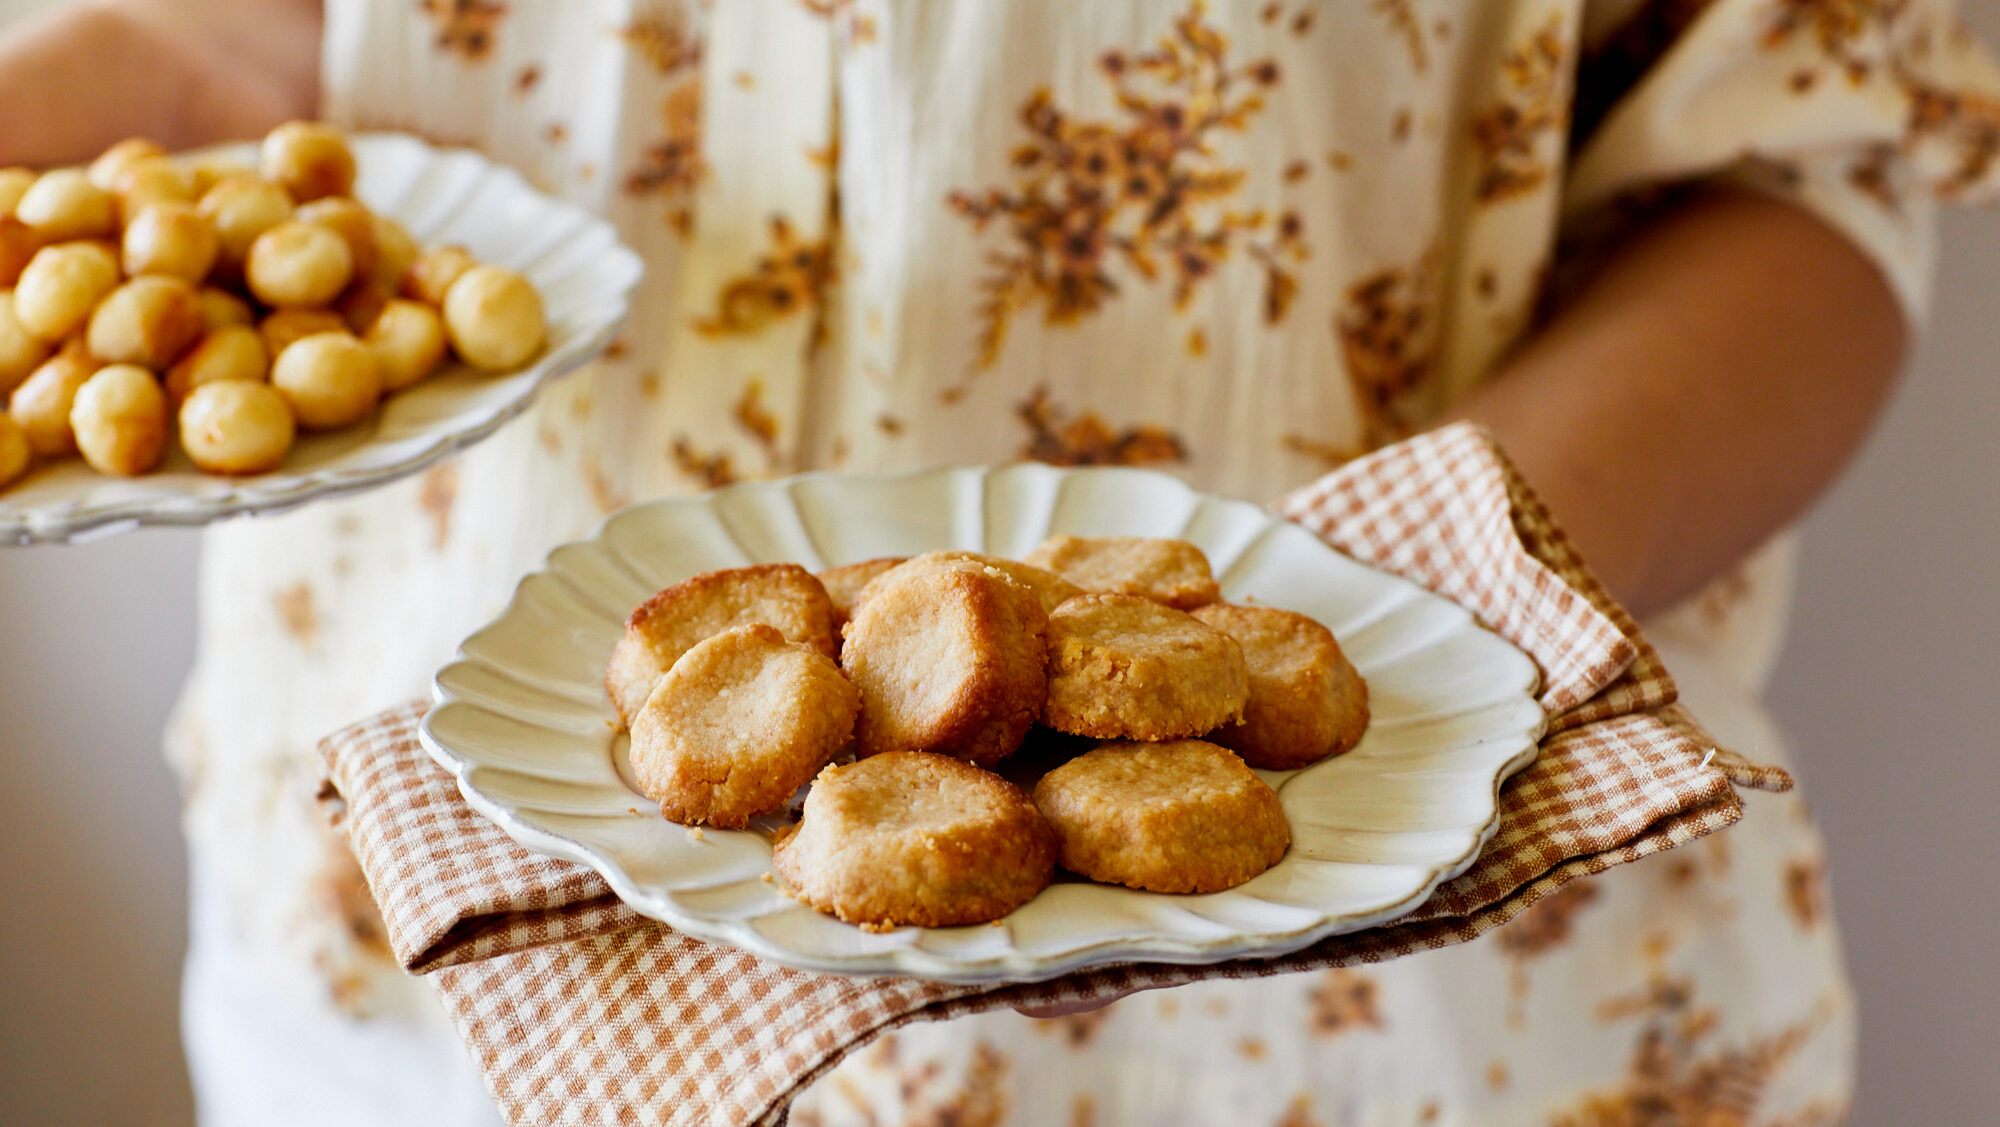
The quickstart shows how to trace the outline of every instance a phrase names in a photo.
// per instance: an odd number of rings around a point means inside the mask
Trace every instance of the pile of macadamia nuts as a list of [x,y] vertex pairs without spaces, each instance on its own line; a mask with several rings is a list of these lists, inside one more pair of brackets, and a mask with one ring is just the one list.
[[342,428],[369,417],[381,399],[427,378],[451,353],[475,369],[496,373],[518,368],[539,354],[547,331],[541,297],[520,274],[478,261],[461,246],[419,247],[404,227],[352,199],[357,162],[343,132],[324,123],[290,122],[263,138],[258,166],[175,160],[150,140],[130,139],[110,147],[85,169],[0,169],[0,397],[0,488],[24,474],[31,463],[78,455],[99,473],[130,477],[159,467],[175,424],[183,451],[204,472],[235,475],[263,473],[279,466],[298,432]]

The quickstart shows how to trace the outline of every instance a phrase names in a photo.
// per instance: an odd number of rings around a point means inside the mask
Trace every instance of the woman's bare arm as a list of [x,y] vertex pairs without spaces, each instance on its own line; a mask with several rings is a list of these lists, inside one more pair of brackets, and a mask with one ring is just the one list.
[[144,135],[172,149],[224,139],[254,137],[286,119],[312,116],[317,96],[320,11],[318,0],[90,0],[17,24],[0,37],[0,105],[7,109],[0,131],[0,165],[47,165],[83,161],[122,138]]
[[[1612,590],[1635,614],[1660,609],[1699,587],[1794,517],[1836,477],[1886,400],[1898,370],[1906,331],[1895,298],[1871,262],[1816,217],[1782,202],[1741,192],[1707,195],[1642,229],[1454,416],[1488,426]],[[1017,1007],[1027,1016],[1044,1018],[1099,1009],[1116,997],[1045,1007]]]
[[1798,515],[1840,473],[1887,400],[1900,367],[1907,331],[1887,282],[1862,253],[1819,219],[1790,204],[1746,192],[1707,192],[1642,229],[1479,391],[1453,413],[1489,427],[1614,594],[1638,615],[1658,610],[1693,592]]

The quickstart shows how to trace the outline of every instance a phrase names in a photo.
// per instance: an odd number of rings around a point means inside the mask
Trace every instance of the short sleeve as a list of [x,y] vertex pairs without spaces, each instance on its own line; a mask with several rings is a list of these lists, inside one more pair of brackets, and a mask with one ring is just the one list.
[[1923,320],[1934,257],[1934,212],[1938,201],[1988,201],[2000,195],[2000,70],[1946,0],[1593,0],[1585,22],[1585,54],[1579,70],[1575,153],[1565,191],[1564,222],[1578,223],[1616,201],[1661,185],[1707,178],[1740,183],[1793,201],[1826,219],[1878,263],[1914,326]]

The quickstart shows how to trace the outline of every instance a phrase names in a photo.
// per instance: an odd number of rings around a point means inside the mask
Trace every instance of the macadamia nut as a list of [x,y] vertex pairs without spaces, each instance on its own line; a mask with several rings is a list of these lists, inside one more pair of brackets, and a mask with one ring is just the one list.
[[46,460],[65,457],[78,452],[70,422],[70,413],[77,392],[98,368],[78,341],[64,348],[37,368],[10,396],[7,413],[22,429],[35,453]]
[[78,389],[69,415],[78,448],[87,463],[100,473],[121,476],[137,476],[158,466],[166,447],[169,410],[166,396],[150,371],[132,364],[112,364],[97,371]]
[[450,285],[442,310],[445,327],[454,350],[468,363],[487,372],[515,369],[540,351],[547,331],[541,297],[521,275],[493,265],[479,265],[468,270]]
[[96,157],[87,168],[86,175],[90,183],[110,193],[117,189],[120,175],[131,165],[143,159],[166,157],[166,150],[155,141],[141,137],[130,137],[112,144]]
[[203,334],[203,317],[193,288],[185,279],[166,275],[141,275],[112,290],[94,309],[88,321],[87,343],[92,355],[105,362],[137,364],[155,371],[164,370]]
[[413,385],[432,373],[442,362],[448,347],[442,320],[432,308],[419,302],[397,299],[387,303],[363,338],[380,361],[386,390],[393,392]]
[[182,202],[162,202],[149,205],[138,212],[124,230],[121,243],[122,264],[127,275],[157,274],[177,276],[197,285],[205,278],[216,261],[219,245],[214,229],[197,212],[193,205]]
[[344,331],[318,333],[298,340],[275,356],[270,382],[289,404],[300,426],[309,429],[330,429],[358,421],[371,411],[382,394],[382,375],[379,362],[366,344]]
[[264,178],[283,187],[298,201],[304,202],[330,196],[351,195],[356,177],[356,162],[343,132],[335,126],[318,122],[293,121],[278,126],[266,135],[260,149],[260,170]]
[[15,216],[34,230],[45,243],[116,235],[116,215],[114,199],[108,191],[93,185],[81,169],[56,169],[42,174],[25,192],[15,207]]
[[276,307],[320,307],[332,302],[346,287],[354,272],[353,257],[343,236],[325,226],[292,220],[277,224],[257,237],[249,249],[244,273],[251,293],[264,304]]
[[238,380],[225,380],[196,387],[181,406],[178,415],[181,445],[195,465],[206,472],[229,474],[261,473],[276,468],[290,448],[295,438],[295,421],[285,399],[268,384]]
[[14,313],[23,327],[45,340],[57,341],[83,326],[96,304],[119,284],[119,269],[114,254],[99,242],[79,241],[44,247],[29,261],[15,287]]
[[21,326],[14,314],[14,297],[11,291],[0,290],[0,395],[4,395],[24,381],[53,351],[53,346]]

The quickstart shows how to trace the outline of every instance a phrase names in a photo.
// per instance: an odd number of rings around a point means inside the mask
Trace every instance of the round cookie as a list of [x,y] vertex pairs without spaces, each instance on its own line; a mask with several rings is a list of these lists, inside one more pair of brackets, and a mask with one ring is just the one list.
[[1183,611],[1220,600],[1220,592],[1206,556],[1194,544],[1174,539],[1130,537],[1087,538],[1068,535],[1050,536],[1025,557],[1026,563],[1055,573],[1088,591],[1143,596]]
[[774,627],[760,623],[731,628],[695,644],[675,662],[632,721],[631,764],[643,792],[660,804],[662,814],[673,822],[741,828],[754,816],[777,810],[847,745],[859,705],[857,693],[830,659],[813,645],[790,642]]
[[1290,832],[1277,794],[1231,752],[1199,739],[1157,743],[1108,743],[1048,772],[1034,788],[1034,801],[1060,837],[1062,866],[1091,879],[1155,892],[1210,893],[1237,886],[1276,864],[1290,846]]
[[862,592],[870,581],[903,563],[908,557],[880,557],[838,566],[816,573],[828,595],[833,609],[833,619],[836,635],[848,620]]
[[831,659],[836,653],[831,604],[824,588],[813,575],[794,563],[777,563],[700,573],[655,594],[633,611],[607,665],[606,686],[623,723],[629,725],[659,681],[683,653],[702,640],[731,627],[761,622],[776,627],[789,641],[810,643]]
[[[1068,599],[1084,593],[1084,589],[1050,571],[1007,558],[963,550],[937,550],[910,558],[906,565],[914,567],[939,567],[965,569],[990,569],[1032,592],[1046,612]],[[864,599],[868,593],[864,590],[859,597]]]
[[1351,749],[1363,736],[1370,720],[1366,684],[1345,657],[1331,631],[1309,616],[1275,608],[1214,604],[1190,611],[1194,618],[1229,634],[1240,643],[1249,675],[1250,693],[1241,724],[1219,726],[1205,738],[1235,751],[1252,767],[1281,770],[1293,769]]
[[1055,833],[1019,789],[995,775],[948,756],[917,752],[893,752],[822,770],[808,793],[801,822],[774,850],[774,866],[803,903],[874,931],[903,926],[945,927],[993,921],[1029,900],[1051,881],[1057,849]]
[[840,665],[861,692],[862,710],[856,729],[856,746],[863,756],[892,751],[935,751],[985,766],[995,763],[1015,749],[1040,712],[1046,692],[1045,639],[1047,617],[1033,593],[985,567],[905,566],[872,582],[843,631]]
[[1048,691],[1041,722],[1059,731],[1105,739],[1161,740],[1197,736],[1241,718],[1250,687],[1241,649],[1236,640],[1182,612],[1136,595],[1088,594],[1066,601],[1048,619]]

